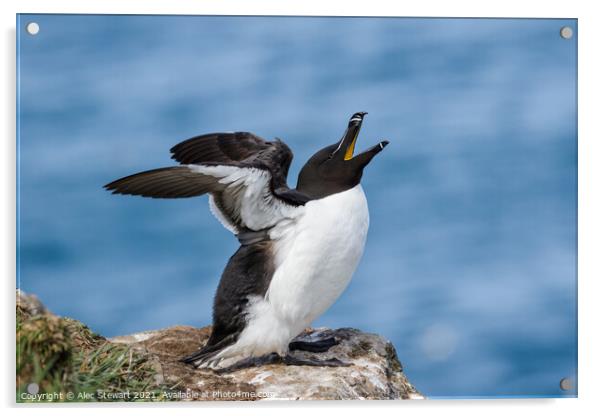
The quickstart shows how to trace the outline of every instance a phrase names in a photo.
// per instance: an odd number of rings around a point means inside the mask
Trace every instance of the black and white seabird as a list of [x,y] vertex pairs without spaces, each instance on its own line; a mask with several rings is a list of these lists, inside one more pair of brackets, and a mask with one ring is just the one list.
[[384,140],[362,153],[354,155],[357,138],[366,112],[354,113],[341,140],[320,150],[309,159],[300,172],[296,189],[287,187],[287,175],[294,154],[282,140],[267,141],[249,132],[205,134],[182,142],[171,148],[172,158],[181,165],[151,170],[128,176],[104,186],[115,194],[137,195],[154,198],[185,198],[208,194],[210,210],[224,226],[238,237],[241,245],[229,261],[222,275],[214,300],[212,333],[207,343],[199,351],[181,360],[195,366],[226,370],[267,356],[288,364],[307,365],[343,365],[339,360],[303,360],[289,355],[289,349],[323,351],[335,344],[335,340],[323,340],[312,343],[290,342],[331,306],[347,286],[363,252],[369,224],[368,204],[360,182],[365,167],[389,142]]

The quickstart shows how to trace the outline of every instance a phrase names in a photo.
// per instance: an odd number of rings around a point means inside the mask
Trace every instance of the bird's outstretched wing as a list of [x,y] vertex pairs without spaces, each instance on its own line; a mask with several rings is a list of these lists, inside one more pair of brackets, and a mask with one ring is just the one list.
[[106,189],[116,194],[125,194],[156,198],[184,198],[210,194],[210,206],[213,213],[227,229],[238,235],[242,231],[266,229],[272,226],[283,219],[294,216],[297,208],[309,201],[308,197],[288,187],[286,179],[293,155],[287,145],[278,139],[271,142],[247,132],[217,133],[199,136],[180,143],[171,149],[173,159],[180,163],[180,166],[161,168],[139,173],[125,177],[105,185]]

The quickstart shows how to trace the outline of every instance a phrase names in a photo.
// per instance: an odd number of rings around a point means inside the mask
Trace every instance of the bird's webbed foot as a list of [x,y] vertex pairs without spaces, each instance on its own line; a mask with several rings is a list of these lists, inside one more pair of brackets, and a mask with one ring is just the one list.
[[290,355],[287,355],[282,358],[282,360],[285,365],[306,366],[314,366],[337,367],[343,367],[350,366],[352,363],[347,363],[335,358],[325,359],[321,360],[312,358],[301,358]]
[[266,355],[258,357],[250,357],[242,359],[226,367],[214,369],[217,374],[225,374],[229,373],[243,369],[255,367],[259,367],[264,365],[273,364],[277,364],[282,363],[282,358],[279,354],[275,353],[271,353]]
[[326,338],[314,341],[293,341],[289,343],[289,350],[292,351],[297,350],[317,353],[326,352],[332,347],[338,344],[338,341],[333,337]]
[[213,371],[219,374],[226,374],[247,368],[258,367],[271,364],[281,364],[295,366],[313,366],[336,367],[348,366],[352,365],[335,358],[326,359],[304,358],[296,357],[289,354],[282,356],[276,353],[272,353],[259,357],[248,357],[236,362],[233,364],[223,368],[214,369]]

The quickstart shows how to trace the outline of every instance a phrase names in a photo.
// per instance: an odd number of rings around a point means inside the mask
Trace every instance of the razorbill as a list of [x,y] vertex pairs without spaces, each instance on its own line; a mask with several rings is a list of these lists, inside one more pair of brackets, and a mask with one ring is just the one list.
[[300,171],[296,189],[287,187],[287,175],[293,156],[288,146],[279,139],[269,142],[249,132],[217,133],[198,136],[177,144],[171,150],[172,158],[181,165],[151,170],[128,176],[104,186],[115,194],[137,195],[154,198],[185,198],[208,194],[210,210],[224,226],[238,237],[241,245],[225,267],[214,299],[212,332],[207,344],[195,353],[181,360],[194,366],[220,369],[237,368],[264,359],[296,365],[345,365],[337,359],[323,360],[294,358],[288,350],[325,351],[337,342],[331,339],[308,342],[290,342],[331,306],[347,286],[363,252],[369,224],[369,214],[366,198],[360,183],[364,168],[389,142],[384,140],[362,153],[354,155],[357,138],[366,112],[357,112],[351,117],[344,135],[339,141],[320,150],[311,157]]

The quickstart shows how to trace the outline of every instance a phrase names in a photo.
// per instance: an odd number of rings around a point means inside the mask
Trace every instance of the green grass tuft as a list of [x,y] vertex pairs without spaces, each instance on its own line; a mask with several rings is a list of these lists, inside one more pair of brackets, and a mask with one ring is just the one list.
[[[51,314],[30,315],[27,311],[17,307],[17,402],[81,401],[161,401],[165,400],[163,392],[169,390],[164,386],[158,386],[155,380],[156,372],[147,356],[125,345],[111,343],[91,330],[80,322],[66,318],[60,318]],[[36,390],[28,387],[33,383],[38,384],[37,395],[30,395]]]

